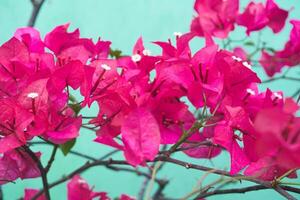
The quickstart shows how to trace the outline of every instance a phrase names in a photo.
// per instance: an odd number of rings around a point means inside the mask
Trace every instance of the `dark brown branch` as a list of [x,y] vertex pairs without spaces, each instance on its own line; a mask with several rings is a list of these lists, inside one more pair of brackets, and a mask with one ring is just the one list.
[[282,185],[281,188],[283,188],[285,190],[296,193],[300,194],[300,188],[297,188],[289,186]]
[[153,199],[163,199],[164,195],[163,196],[163,191],[168,184],[169,182],[168,180],[164,180],[166,181],[162,184],[160,184],[153,197]]
[[[26,146],[23,146],[24,151],[30,156],[37,165],[40,171],[41,177],[42,177],[43,187],[43,192],[41,193],[44,193],[47,200],[49,200],[51,199],[50,196],[49,186],[47,178],[47,173],[44,168],[42,164],[39,159],[31,149]],[[35,200],[36,199],[35,197],[31,200]]]
[[[151,179],[151,175],[148,174],[144,172],[140,171],[136,169],[132,169],[123,167],[107,166],[106,166],[107,168],[112,170],[115,171],[120,171],[125,172],[134,173],[138,176],[142,176],[147,178],[148,180]],[[168,181],[167,180],[159,179],[156,178],[154,179],[156,183],[158,183],[159,186],[165,185]]]
[[30,19],[29,18],[28,25],[30,27],[34,27],[39,13],[42,6],[45,1],[46,0],[30,0],[32,4],[33,8]]
[[[232,175],[228,172],[223,170],[219,170],[199,165],[197,165],[189,163],[175,159],[164,156],[159,156],[154,161],[150,161],[148,162],[153,162],[162,161],[171,163],[184,167],[188,169],[193,169],[203,171],[208,171],[212,173],[220,175],[234,178],[238,180],[244,180],[255,183],[259,185],[261,185],[267,188],[273,189],[283,196],[287,199],[293,200],[297,200],[292,196],[286,191],[296,192],[294,193],[300,193],[300,191],[292,187],[280,186],[279,185],[275,186],[271,182],[265,181],[260,180],[253,177],[244,176],[240,174]],[[120,160],[114,160],[110,159],[110,160],[103,161],[105,160],[100,160],[93,162],[87,162],[86,164],[72,172],[68,175],[60,179],[49,185],[49,188],[52,188],[70,179],[77,174],[79,174],[93,167],[98,166],[105,166],[109,168],[112,165],[129,165],[126,161]],[[36,197],[40,196],[43,192],[43,190],[41,190],[36,196]]]
[[[48,186],[48,190],[68,180],[73,178],[76,174],[79,174],[90,168],[94,167],[95,166],[102,165],[109,166],[112,161],[113,160],[103,161],[103,160],[118,152],[120,150],[114,150],[110,152],[109,152],[100,158],[100,159],[93,162],[92,163],[88,162],[81,167],[80,167],[72,172],[68,175],[53,183]],[[41,189],[33,198],[33,199],[37,199],[39,196],[43,194],[44,190],[45,189]],[[129,164],[125,161],[118,161],[115,163],[120,164]]]
[[[62,183],[71,179],[76,175],[81,173],[93,167],[98,166],[108,166],[112,164],[123,165],[127,165],[129,164],[125,161],[116,161],[110,160],[104,161],[100,160],[98,161],[92,162],[88,162],[82,166],[70,173],[69,175],[65,176],[49,185],[49,189],[50,189]],[[43,194],[44,190],[45,189],[41,189],[34,197],[35,199],[39,197],[39,196]]]
[[99,158],[99,160],[103,160],[108,158],[114,154],[120,151],[121,150],[116,149],[112,151],[111,151]]
[[[215,147],[222,148],[224,148],[219,145],[215,144],[212,142],[208,140],[206,141],[199,142],[191,144],[190,144],[186,147],[180,147],[173,151],[173,153],[178,152],[189,150],[201,147],[202,146]],[[168,155],[169,151],[167,150],[162,150],[164,151],[160,151],[159,154],[166,155]],[[184,143],[188,143],[186,142],[188,141],[184,142]]]
[[296,200],[296,198],[295,198],[286,191],[279,186],[272,186],[274,185],[270,182],[260,180],[253,177],[244,176],[240,174],[232,175],[228,172],[223,170],[219,170],[203,166],[193,164],[185,162],[175,159],[163,156],[155,159],[157,161],[164,161],[182,166],[188,169],[194,169],[202,171],[212,171],[212,173],[224,176],[231,177],[235,178],[239,180],[244,180],[255,183],[261,185],[265,186],[265,187],[274,189],[277,192],[283,196],[287,199],[292,200]]
[[79,152],[72,150],[68,153],[81,157],[82,158],[88,159],[86,160],[96,161],[97,159],[93,157]]
[[52,153],[48,162],[47,166],[45,168],[46,173],[48,173],[55,159],[56,154],[58,149],[58,147],[56,144],[53,148]]
[[296,81],[300,81],[300,78],[292,77],[283,76],[279,76],[279,77],[272,78],[262,81],[262,85],[264,83],[268,83],[278,80],[282,80],[280,79],[285,80]]
[[1,184],[0,187],[0,200],[3,200],[3,192]]
[[235,188],[231,189],[217,190],[212,191],[203,193],[198,195],[194,200],[200,199],[214,195],[228,194],[239,193],[245,193],[253,191],[268,189],[272,189],[270,188],[268,188],[262,185],[254,185],[256,186],[252,186],[241,188]]
[[[198,195],[194,200],[204,198],[215,195],[227,194],[240,193],[244,193],[261,190],[267,189],[271,189],[273,188],[269,188],[262,185],[254,185],[256,186],[252,186],[241,188],[235,188],[231,189],[217,190],[212,191],[203,193]],[[299,193],[300,191],[300,189],[287,186],[281,186],[282,189],[288,190],[292,192],[294,191],[297,193]]]

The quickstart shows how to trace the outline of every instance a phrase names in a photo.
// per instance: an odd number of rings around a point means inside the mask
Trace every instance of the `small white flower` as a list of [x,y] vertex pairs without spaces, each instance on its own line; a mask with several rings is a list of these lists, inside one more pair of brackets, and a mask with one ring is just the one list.
[[27,97],[34,99],[35,98],[39,96],[39,94],[35,92],[32,92],[28,94]]
[[142,53],[144,54],[142,55],[149,56],[151,55],[151,51],[147,49],[144,49]]
[[78,179],[78,183],[83,184],[88,183],[86,181],[82,179]]
[[255,95],[255,91],[249,88],[247,89],[247,93],[249,93],[251,95]]
[[239,62],[243,60],[239,57],[233,55],[232,58],[234,60],[238,61]]
[[180,32],[174,32],[173,34],[177,37],[181,37],[183,34]]
[[252,69],[252,66],[246,61],[245,60],[242,64],[249,69]]
[[102,64],[101,67],[106,70],[111,70],[111,67],[110,66],[106,64]]
[[273,94],[275,98],[282,99],[283,99],[283,97],[280,93],[276,92],[273,93]]
[[137,54],[135,54],[131,56],[131,58],[133,62],[137,62],[141,60],[141,55]]
[[106,114],[103,114],[102,117],[105,121],[107,118],[108,118]]

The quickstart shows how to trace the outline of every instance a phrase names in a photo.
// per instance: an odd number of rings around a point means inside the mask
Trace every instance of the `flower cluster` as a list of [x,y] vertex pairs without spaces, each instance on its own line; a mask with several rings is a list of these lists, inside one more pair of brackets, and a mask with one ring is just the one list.
[[[67,193],[67,199],[70,200],[91,200],[95,198],[99,200],[111,200],[111,199],[106,192],[94,192],[87,182],[78,175],[76,175],[71,179],[67,185],[68,192]],[[35,197],[35,196],[39,191],[40,190],[32,189],[25,189],[25,193],[24,200],[30,200]],[[127,195],[123,194],[117,199],[120,200],[135,200],[135,199]],[[41,196],[36,199],[38,200],[46,200],[46,196],[42,195]]]
[[[212,158],[220,155],[221,149],[227,149],[231,158],[231,175],[243,171],[244,175],[254,176],[264,180],[271,180],[284,174],[290,170],[300,167],[300,160],[298,156],[300,152],[300,118],[296,116],[299,106],[290,98],[284,98],[282,92],[274,92],[269,89],[261,93],[258,88],[261,80],[253,70],[250,62],[242,49],[237,48],[233,51],[222,49],[214,42],[213,37],[226,38],[236,24],[247,28],[247,34],[260,30],[267,26],[275,33],[281,32],[289,13],[280,8],[271,0],[267,0],[266,4],[251,2],[243,13],[239,13],[239,0],[197,0],[194,7],[199,15],[194,18],[191,25],[191,32],[183,34],[176,33],[174,40],[153,42],[162,49],[161,55],[151,55],[150,51],[144,47],[143,40],[139,38],[133,48],[132,55],[126,56],[117,56],[112,53],[109,41],[99,40],[95,43],[90,39],[80,37],[79,30],[68,32],[68,24],[59,26],[46,35],[43,41],[35,28],[21,28],[16,31],[14,37],[0,47],[0,154],[0,185],[21,178],[32,178],[41,175],[36,162],[26,153],[27,143],[37,137],[53,144],[60,145],[77,138],[82,124],[82,117],[79,113],[81,108],[89,107],[94,103],[98,103],[99,109],[97,116],[89,121],[89,126],[96,131],[96,142],[110,146],[124,152],[127,162],[133,166],[144,165],[156,158],[162,145],[173,145],[164,155],[170,156],[178,147],[184,148],[184,153],[191,157],[200,158]],[[294,66],[299,64],[300,40],[300,21],[292,20],[293,28],[284,49],[271,55],[263,49],[260,62],[270,77],[284,66]],[[68,199],[91,199],[97,197],[101,199],[109,199],[105,193],[94,192],[79,176],[75,176],[68,185]],[[194,53],[190,50],[189,42],[198,36],[205,37],[207,45]],[[77,102],[70,93],[72,89],[80,91],[83,101]],[[27,189],[25,199],[30,199],[38,191]],[[296,172],[288,174],[292,178],[296,177]],[[120,199],[132,199],[124,195]],[[36,153],[36,158],[41,157],[40,153]],[[197,145],[206,143],[210,145]]]
[[[250,2],[247,6],[243,13],[239,13],[239,0],[215,0],[211,1],[205,0],[197,0],[195,3],[194,8],[198,14],[198,16],[194,18],[191,24],[191,31],[199,36],[204,37],[214,36],[223,39],[228,38],[230,32],[234,30],[235,24],[246,28],[247,35],[250,35],[250,33],[260,31],[266,27],[269,27],[273,32],[275,34],[279,33],[284,27],[288,17],[289,11],[279,8],[277,4],[272,0],[267,0],[265,4],[261,3]],[[290,38],[286,43],[283,49],[279,51],[272,50],[270,53],[267,49],[261,48],[261,54],[260,63],[264,68],[268,76],[272,77],[276,73],[280,72],[283,67],[287,66],[291,67],[299,65],[300,61],[299,56],[300,51],[299,44],[300,22],[297,20],[290,20],[293,28],[290,34]]]

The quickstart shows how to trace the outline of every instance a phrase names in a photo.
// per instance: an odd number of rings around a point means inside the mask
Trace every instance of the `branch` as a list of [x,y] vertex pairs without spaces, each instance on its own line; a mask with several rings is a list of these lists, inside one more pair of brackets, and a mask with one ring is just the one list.
[[[140,171],[136,169],[132,169],[123,167],[107,166],[106,166],[107,168],[112,170],[115,171],[120,171],[134,173],[138,176],[143,176],[147,178],[147,179],[151,179],[151,175],[148,174],[144,172]],[[157,185],[163,185],[167,183],[165,182],[169,182],[168,181],[161,179],[159,179],[155,178],[154,181],[159,184]]]
[[[292,200],[297,200],[292,196],[286,191],[296,192],[294,193],[300,193],[300,188],[299,190],[296,188],[284,186],[273,186],[272,182],[264,181],[254,178],[256,177],[251,177],[245,176],[240,174],[232,175],[228,172],[223,170],[219,170],[199,165],[189,163],[175,159],[164,156],[159,156],[153,161],[149,161],[147,162],[152,162],[163,161],[175,164],[184,167],[188,169],[193,169],[203,171],[210,171],[210,172],[215,174],[234,178],[238,180],[244,180],[258,184],[263,186],[267,188],[273,189],[279,193],[287,199]],[[105,161],[103,160],[99,160],[92,162],[88,162],[82,166],[72,172],[68,175],[56,181],[49,185],[49,188],[52,188],[70,179],[77,174],[79,174],[93,167],[98,166],[106,166],[107,168],[111,168],[111,165],[128,165],[130,164],[125,161],[121,160],[114,160],[110,159]],[[42,189],[37,193],[35,197],[37,198],[38,197],[42,194],[44,190]]]
[[271,189],[261,185],[257,185],[248,187],[240,188],[226,189],[222,190],[216,190],[208,192],[201,193],[195,198],[194,198],[195,200],[200,199],[214,195],[226,194],[239,193],[244,193],[254,191],[266,189]]
[[291,77],[283,76],[278,76],[280,77],[271,78],[267,80],[262,81],[261,83],[264,84],[264,83],[268,83],[278,80],[282,80],[280,79],[285,80],[296,81],[300,81],[300,78]]
[[31,5],[32,3],[33,8],[30,19],[29,18],[28,25],[30,27],[34,27],[37,18],[39,13],[42,6],[45,1],[46,0],[31,0]]
[[246,176],[239,174],[232,175],[228,172],[227,171],[214,169],[207,167],[193,164],[185,162],[175,159],[167,157],[165,157],[161,156],[163,157],[158,157],[154,160],[159,161],[164,161],[182,166],[188,169],[194,169],[202,171],[213,171],[212,173],[224,176],[236,178],[239,180],[244,180],[255,183],[261,185],[265,186],[265,187],[274,189],[277,192],[283,196],[287,199],[292,200],[297,200],[287,192],[280,187],[282,186],[272,186],[274,185],[270,182],[260,180],[253,177]]
[[3,200],[3,192],[1,184],[0,187],[0,200]]
[[54,162],[58,147],[56,144],[53,148],[52,153],[48,162],[47,166],[45,168],[46,173],[48,173],[53,163]]
[[[45,196],[47,200],[48,200],[52,199],[50,197],[49,186],[47,178],[47,173],[42,165],[41,161],[39,159],[31,149],[26,146],[22,146],[24,150],[33,160],[37,165],[40,171],[42,179],[43,185],[43,192],[41,193],[45,193]],[[33,197],[34,198],[32,200],[38,199],[34,197]]]

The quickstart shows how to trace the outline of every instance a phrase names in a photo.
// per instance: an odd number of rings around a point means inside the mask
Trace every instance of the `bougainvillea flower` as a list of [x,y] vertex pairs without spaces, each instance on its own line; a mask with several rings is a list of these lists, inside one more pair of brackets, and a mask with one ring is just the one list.
[[215,45],[209,45],[196,52],[193,57],[191,61],[192,67],[191,71],[192,71],[194,81],[189,85],[188,90],[188,94],[187,96],[191,102],[196,108],[200,108],[206,104],[209,106],[215,105],[218,100],[223,89],[223,76],[220,72],[218,68],[215,64],[219,46]]
[[234,56],[235,54],[237,58],[241,58],[242,60],[247,61],[248,59],[247,52],[241,47],[235,47],[233,50]]
[[264,68],[268,76],[272,77],[274,74],[280,72],[283,67],[286,66],[292,67],[298,65],[300,62],[300,58],[299,54],[300,50],[300,44],[299,40],[300,36],[300,21],[296,20],[291,20],[291,25],[292,23],[293,27],[290,33],[290,37],[289,41],[286,42],[284,49],[280,50],[281,51],[276,51],[271,54],[267,53],[266,51],[262,51],[262,54],[260,59],[260,63]]
[[225,111],[225,120],[219,122],[214,131],[214,137],[213,139],[214,143],[218,144],[227,149],[230,154],[231,158],[231,168],[230,172],[233,174],[238,172],[250,163],[247,157],[243,148],[238,144],[237,140],[242,141],[242,137],[236,135],[236,131],[240,131],[243,134],[250,134],[253,130],[253,126],[251,121],[244,109],[241,107],[233,107],[227,106]]
[[[261,110],[257,115],[255,119],[254,126],[255,130],[254,139],[252,139],[252,150],[255,156],[252,156],[252,163],[247,171],[248,174],[260,176],[262,179],[271,180],[282,175],[290,169],[296,168],[300,165],[300,161],[297,155],[300,151],[299,141],[298,143],[300,123],[299,117],[294,116],[295,111],[299,109],[299,108],[296,104],[289,100],[284,107],[275,107]],[[264,172],[266,170],[273,170],[266,175]],[[269,161],[265,162],[267,158]]]
[[75,117],[77,118],[71,117],[55,115],[54,112],[51,117],[52,117],[51,122],[52,123],[49,129],[50,129],[45,135],[45,137],[49,139],[51,141],[57,144],[62,144],[66,142],[79,136],[79,132],[82,122],[82,121],[81,117]]
[[[76,175],[68,182],[67,187],[67,199],[70,200],[111,200],[113,199],[109,197],[106,192],[95,192],[93,191],[93,187],[90,187],[88,183],[82,178],[78,175]],[[40,190],[34,189],[25,189],[24,200],[31,200],[39,191]],[[135,200],[135,198],[125,194],[123,194],[117,199],[122,200]],[[46,200],[44,193],[37,198],[37,200]]]
[[300,53],[300,44],[299,40],[300,36],[300,21],[298,20],[292,20],[290,21],[293,26],[293,27],[290,33],[290,38],[289,40],[285,45],[284,49],[280,51],[275,53],[275,56],[278,57],[278,60],[285,65],[290,66],[290,67],[298,65],[300,62],[299,51]]
[[[31,200],[39,191],[38,189],[25,189],[24,200]],[[42,194],[36,199],[39,200],[46,200],[46,198],[44,194]]]
[[119,198],[119,200],[134,200],[136,199],[132,197],[125,194],[122,194]]
[[[19,178],[23,179],[28,178],[34,178],[40,176],[40,172],[37,165],[36,164],[30,156],[22,150],[18,150],[12,150],[5,153],[3,155],[0,159],[0,184],[1,184],[13,181]],[[40,153],[36,153],[36,157],[40,157]]]
[[69,200],[91,200],[95,198],[99,198],[101,200],[107,200],[109,199],[107,196],[106,192],[94,192],[87,182],[78,175],[75,175],[67,185],[68,191],[68,195],[67,193],[68,199]]
[[[48,48],[54,52],[58,57],[58,61],[61,65],[65,64],[71,60],[78,60],[85,64],[88,58],[93,56],[95,53],[95,46],[91,40],[90,39],[80,38],[79,36],[80,34],[78,29],[74,30],[73,32],[69,33],[67,31],[69,24],[65,24],[57,27],[45,36],[45,38],[44,42],[47,48]],[[99,47],[100,43],[97,47],[99,51]]]
[[234,30],[234,24],[238,13],[239,5],[239,0],[229,0],[225,1],[219,0],[196,0],[194,7],[195,11],[197,12],[198,16],[193,19],[191,26],[191,31],[195,33],[200,36],[205,36],[206,34],[221,38],[226,38],[230,31]]
[[[202,132],[199,134],[193,134],[189,139],[189,141],[202,143],[209,142],[210,140],[211,144],[209,146],[203,145],[197,146],[197,144],[191,143],[192,144],[186,143],[185,143],[181,146],[188,149],[183,152],[186,154],[191,157],[198,158],[206,158],[210,159],[215,157],[219,155],[221,153],[222,149],[216,145],[212,144],[214,133],[215,126],[211,126],[213,125],[221,120],[222,120],[223,116],[219,115],[220,116],[215,116],[210,119],[206,122],[206,126],[204,127]],[[196,149],[195,146],[195,144],[196,145]]]
[[48,82],[47,88],[50,92],[51,93],[55,94],[56,93],[61,93],[66,86],[70,86],[74,89],[78,89],[81,85],[84,79],[83,74],[85,73],[83,65],[78,61],[72,61],[65,65],[64,65],[56,70],[52,75],[49,81]]
[[[124,153],[126,158],[128,162],[134,166],[144,163],[147,160],[153,160],[158,152],[160,143],[160,132],[159,127],[156,120],[153,116],[147,109],[143,108],[138,108],[131,112],[127,117],[121,129],[122,139],[124,146]],[[151,137],[151,140],[147,139]]]
[[[182,102],[178,102],[175,98],[162,97],[161,99],[151,102],[151,105],[148,104],[159,125],[161,138],[161,144],[172,144],[176,143],[182,134],[182,129],[189,130],[195,122],[195,118],[192,113],[188,110],[188,106]],[[174,90],[172,93],[175,94]]]
[[248,36],[252,31],[256,31],[260,30],[266,26],[269,22],[268,16],[264,6],[262,3],[258,3],[250,2],[247,6],[244,12],[237,17],[237,24],[243,26],[247,28],[246,34],[247,32]]
[[173,46],[172,43],[168,42],[164,42],[158,41],[153,43],[163,48],[162,49],[162,58],[167,59],[174,58],[189,59],[191,55],[189,44],[190,40],[196,35],[193,33],[186,33],[186,34],[179,36],[176,37],[176,46]]
[[[279,177],[290,170],[290,168],[284,168],[278,165],[276,161],[276,157],[270,157],[267,156],[263,157],[256,162],[252,162],[247,168],[244,173],[245,175],[258,177],[259,178],[263,180],[270,181],[275,180],[273,179]],[[292,173],[287,176],[289,178],[297,178],[297,177],[296,173]]]
[[27,27],[25,28],[21,28],[17,29],[14,35],[14,37],[15,37],[21,41],[23,41],[26,45],[29,51],[33,53],[44,53],[44,46],[45,46],[40,37],[40,33],[35,29],[31,27]]
[[280,58],[275,55],[271,55],[267,52],[262,50],[261,55],[259,62],[264,69],[267,75],[270,77],[274,76],[274,74],[280,72],[284,65],[284,63],[281,58]]
[[267,16],[269,20],[268,25],[272,30],[275,34],[276,33],[280,32],[283,28],[284,26],[289,13],[289,12],[278,7],[278,5],[272,0],[267,0],[266,4],[266,8]]
[[26,130],[29,125],[30,125],[34,118],[32,114],[18,105],[15,101],[8,99],[4,99],[0,100],[1,103],[0,108],[1,112],[0,117],[1,122],[0,123],[0,131],[2,138],[1,136],[0,143],[0,152],[3,153],[23,145],[26,144]]

